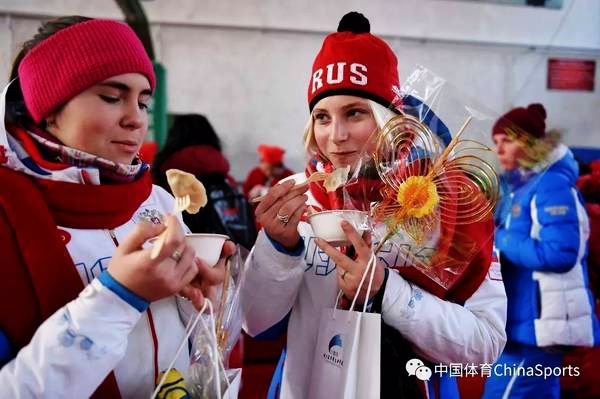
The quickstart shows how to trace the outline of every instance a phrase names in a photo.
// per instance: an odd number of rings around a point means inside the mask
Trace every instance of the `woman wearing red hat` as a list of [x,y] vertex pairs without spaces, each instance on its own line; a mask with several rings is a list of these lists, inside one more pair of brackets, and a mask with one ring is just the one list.
[[[321,184],[311,184],[308,192],[289,191],[294,182],[287,182],[271,188],[256,210],[257,219],[263,227],[248,263],[246,285],[242,287],[242,297],[246,311],[246,331],[252,335],[267,335],[287,323],[287,349],[279,372],[280,398],[308,398],[313,360],[322,308],[333,308],[339,288],[349,300],[354,298],[361,277],[370,258],[370,237],[361,237],[349,224],[341,225],[355,248],[356,256],[350,257],[315,237],[309,225],[299,220],[309,204],[327,210],[334,207]],[[382,257],[377,263],[372,290],[368,294],[374,310],[382,314],[382,347],[372,349],[381,351],[381,397],[424,397],[426,389],[419,380],[404,371],[408,360],[418,358],[436,363],[491,363],[497,358],[505,343],[504,329],[506,301],[502,282],[489,277],[488,269],[493,264],[491,234],[493,223],[490,219],[480,225],[482,251],[469,267],[471,272],[461,289],[440,298],[385,267]],[[327,36],[314,62],[308,89],[308,101],[311,114],[305,138],[308,151],[313,158],[307,170],[354,165],[378,126],[374,113],[392,107],[395,97],[393,88],[399,86],[397,59],[387,43],[369,32],[369,21],[361,14],[354,12],[343,16],[337,31]],[[294,178],[307,178],[302,173]]]
[[[507,189],[497,213],[499,225],[494,242],[500,253],[503,278],[508,299],[507,318],[507,346],[493,369],[514,371],[491,374],[486,383],[484,398],[528,398],[533,397],[560,398],[559,375],[578,376],[572,368],[561,369],[562,352],[559,347],[572,346],[594,346],[600,342],[600,326],[594,312],[594,301],[589,288],[586,259],[589,224],[582,198],[575,185],[578,174],[578,165],[568,148],[557,142],[556,135],[546,132],[546,109],[538,103],[510,110],[495,123],[492,132],[498,158],[505,172],[503,176]],[[513,370],[516,364],[522,369],[519,375]]]
[[271,146],[262,144],[257,149],[260,159],[260,165],[250,171],[243,185],[244,195],[250,200],[261,195],[265,194],[269,187],[273,186],[283,179],[293,174],[293,171],[285,167],[283,163],[283,158],[285,150],[277,146]]
[[[155,84],[154,70],[141,42],[127,25],[119,22],[78,17],[64,17],[45,23],[33,39],[25,43],[13,66],[12,81],[2,95],[0,106],[0,182],[0,251],[3,257],[0,296],[0,381],[3,397],[150,397],[158,374],[166,369],[186,331],[179,314],[190,310],[191,303],[172,295],[181,291],[197,306],[204,300],[197,283],[213,284],[222,279],[222,267],[213,270],[194,256],[194,250],[185,244],[181,220],[169,214],[174,199],[162,189],[152,185],[148,166],[136,156],[148,130],[148,106]],[[152,260],[143,243],[167,229],[167,239],[157,258]],[[189,356],[185,353],[176,360],[176,368],[187,371]],[[231,252],[229,244],[224,251]]]

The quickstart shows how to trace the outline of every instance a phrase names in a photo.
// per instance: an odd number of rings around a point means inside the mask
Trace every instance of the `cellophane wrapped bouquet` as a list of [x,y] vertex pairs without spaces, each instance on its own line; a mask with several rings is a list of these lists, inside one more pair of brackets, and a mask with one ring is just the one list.
[[346,182],[337,192],[338,201],[344,209],[358,209],[368,211],[374,251],[386,266],[442,298],[452,298],[474,271],[486,273],[480,265],[489,266],[492,256],[494,226],[493,214],[499,195],[499,183],[496,158],[492,148],[491,129],[498,115],[463,94],[444,79],[425,68],[419,66],[408,78],[401,88],[396,88],[396,99],[393,107],[386,108],[371,102],[378,128],[365,146],[362,158],[352,169]]

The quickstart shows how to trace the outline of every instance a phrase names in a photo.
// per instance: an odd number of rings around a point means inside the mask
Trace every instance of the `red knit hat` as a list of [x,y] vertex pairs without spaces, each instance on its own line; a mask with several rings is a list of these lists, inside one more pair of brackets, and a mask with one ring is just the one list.
[[140,73],[148,78],[151,88],[155,88],[155,77],[152,64],[141,42],[131,28],[125,24],[117,21],[96,19],[78,23],[57,32],[34,47],[22,60],[18,70],[21,88],[27,109],[35,122],[39,123],[53,111],[76,95],[97,83],[113,76],[128,73]]
[[546,133],[545,128],[546,111],[543,105],[538,103],[533,103],[526,108],[518,107],[511,110],[501,117],[494,125],[492,131],[492,136],[498,134],[508,134],[508,129],[512,129],[515,134],[525,134],[533,138],[544,138]]
[[281,148],[276,146],[272,146],[261,144],[257,150],[260,156],[260,161],[268,163],[274,165],[278,165],[282,163],[285,150]]
[[399,86],[397,58],[387,43],[378,37],[370,33],[370,25],[368,19],[358,12],[352,12],[347,14],[341,19],[337,31],[328,35],[325,39],[321,49],[314,60],[311,77],[308,88],[308,97],[309,107],[311,111],[317,102],[323,98],[333,95],[353,95],[373,100],[387,107],[394,103],[395,95],[393,88]]

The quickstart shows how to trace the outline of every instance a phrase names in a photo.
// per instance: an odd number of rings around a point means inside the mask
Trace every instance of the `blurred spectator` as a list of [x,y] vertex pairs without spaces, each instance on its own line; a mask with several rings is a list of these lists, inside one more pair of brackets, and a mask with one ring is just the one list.
[[[575,185],[578,174],[578,166],[570,151],[558,141],[558,135],[546,131],[546,112],[542,104],[532,104],[525,108],[514,108],[497,121],[492,132],[499,160],[506,174],[502,175],[509,192],[498,208],[500,225],[496,233],[495,243],[500,252],[502,273],[508,299],[507,320],[507,345],[497,363],[509,368],[517,366],[532,370],[536,367],[560,367],[563,355],[560,348],[572,346],[595,346],[600,340],[600,327],[594,311],[594,301],[588,286],[587,269],[585,256],[589,230],[589,222],[583,206],[583,200]],[[560,396],[559,377],[554,374],[548,377],[522,373],[518,375],[492,373],[486,382],[484,398],[526,398],[533,397],[556,398]]]
[[198,177],[209,178],[216,176],[220,179],[225,178],[230,181],[234,180],[228,175],[230,167],[229,163],[222,153],[222,145],[220,140],[209,121],[205,116],[197,114],[176,115],[164,146],[156,155],[153,166],[153,173],[155,182],[169,191],[165,173],[166,169],[177,168],[193,174]]
[[[590,232],[588,262],[590,285],[596,300],[596,314],[600,314],[600,308],[598,301],[600,294],[600,159],[584,166],[585,171],[578,180],[577,184],[586,202],[586,208],[590,221]],[[573,377],[566,376],[561,379],[561,398],[570,399],[590,399],[600,397],[600,369],[598,365],[600,361],[600,347],[592,348],[579,348],[566,355],[563,362],[563,366],[579,367],[580,375]]]
[[257,150],[259,154],[260,165],[250,171],[243,186],[245,196],[249,199],[265,194],[268,190],[268,188],[274,185],[280,180],[293,174],[294,172],[284,166],[283,161],[285,150],[276,146],[260,145]]
[[578,179],[577,184],[586,202],[586,208],[590,221],[590,233],[588,259],[588,264],[590,276],[590,285],[594,293],[596,298],[600,298],[600,159],[589,163],[589,173],[584,174]]
[[183,217],[185,222],[193,233],[216,233],[228,235],[233,241],[246,247],[251,248],[256,237],[256,231],[251,208],[242,194],[237,190],[235,181],[229,174],[230,166],[228,161],[223,154],[221,142],[212,126],[205,116],[197,114],[177,115],[164,147],[156,156],[153,168],[154,181],[169,191],[165,173],[169,169],[179,169],[195,175],[205,186],[209,203],[196,214],[192,215],[184,212]]

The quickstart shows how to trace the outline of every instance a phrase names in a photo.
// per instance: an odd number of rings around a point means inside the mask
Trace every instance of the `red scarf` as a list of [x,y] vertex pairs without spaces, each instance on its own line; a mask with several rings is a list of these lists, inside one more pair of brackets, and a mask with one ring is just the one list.
[[[57,225],[74,228],[101,229],[115,228],[129,220],[140,205],[149,195],[152,187],[149,172],[135,182],[111,185],[85,185],[32,178],[4,167],[0,167],[0,251],[3,255],[2,282],[0,289],[0,328],[7,333],[11,343],[16,351],[27,344],[41,323],[67,303],[76,298],[84,287],[71,258],[57,231]],[[112,372],[94,394],[94,398],[119,398],[120,394]]]
[[41,192],[57,225],[74,228],[95,229],[110,229],[120,226],[129,220],[144,200],[148,198],[152,189],[152,183],[149,170],[146,170],[140,178],[132,182],[108,185],[87,185],[54,181],[43,179],[36,180],[36,185]]
[[[431,264],[434,268],[439,265],[439,275],[443,278],[452,276],[445,276],[446,271],[442,265],[444,261],[450,258],[456,262],[464,264],[464,269],[461,274],[447,290],[415,267],[403,267],[395,268],[403,277],[442,299],[446,299],[456,303],[463,304],[479,287],[487,275],[492,259],[493,237],[494,227],[492,215],[479,222],[467,224],[441,223],[441,238],[438,244],[437,253]],[[334,193],[327,193],[321,182],[310,183],[311,194],[324,209],[355,209],[368,211],[371,202],[381,200],[381,191],[383,184],[376,174],[374,168],[365,168],[366,172],[355,180],[350,180],[348,185]],[[316,170],[314,161],[308,163],[306,170],[307,177]],[[452,219],[452,215],[456,213],[457,209],[446,209],[448,219]],[[465,184],[475,184],[466,179],[465,177]],[[325,166],[325,170],[331,171],[331,166]]]
[[[335,209],[354,209],[364,211],[369,211],[370,203],[381,199],[380,191],[383,185],[374,168],[365,168],[365,172],[355,179],[350,179],[343,188],[339,188],[334,192],[327,192],[323,185],[323,181],[311,182],[309,185],[310,192],[316,200],[323,208],[328,210]],[[315,162],[311,161],[308,165],[305,171],[307,177],[316,171]],[[324,165],[325,172],[332,172],[333,166],[329,163]]]

